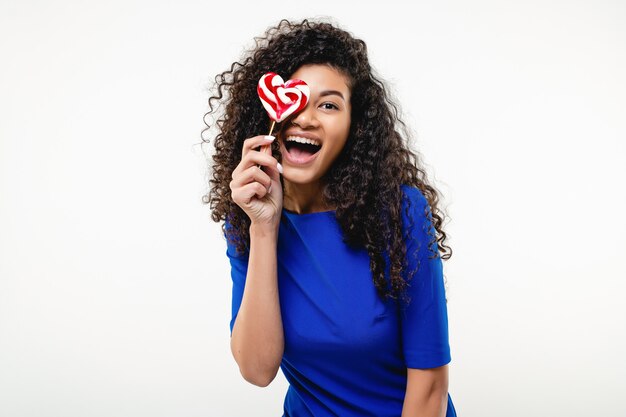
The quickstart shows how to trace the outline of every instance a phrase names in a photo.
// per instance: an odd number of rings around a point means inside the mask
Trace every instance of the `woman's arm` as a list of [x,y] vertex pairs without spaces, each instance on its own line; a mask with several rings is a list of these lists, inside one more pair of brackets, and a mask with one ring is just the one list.
[[245,287],[241,304],[233,328],[231,339],[231,351],[245,380],[255,385],[263,387],[269,385],[276,375],[280,366],[284,349],[284,335],[280,308],[277,275],[277,245],[278,231],[273,228],[261,227],[251,224],[250,229],[250,250]]
[[421,369],[407,368],[407,387],[401,417],[445,417],[447,412],[448,394],[448,364],[437,368]]

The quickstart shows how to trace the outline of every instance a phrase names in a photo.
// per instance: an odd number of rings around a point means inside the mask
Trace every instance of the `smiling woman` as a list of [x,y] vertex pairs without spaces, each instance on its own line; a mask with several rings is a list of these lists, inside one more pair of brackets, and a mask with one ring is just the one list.
[[[213,141],[215,149],[210,193],[204,201],[211,204],[213,221],[222,221],[232,279],[231,352],[244,379],[257,386],[268,386],[281,369],[290,385],[284,400],[284,416],[361,416],[394,417],[414,415],[456,416],[448,387],[448,365],[451,359],[442,261],[451,257],[451,249],[444,244],[443,216],[438,207],[439,193],[429,182],[405,136],[396,129],[404,125],[397,117],[398,112],[369,64],[365,43],[334,24],[304,20],[296,24],[283,19],[276,27],[270,28],[244,60],[218,76],[217,93],[208,100],[213,113],[212,101],[225,100],[225,115],[216,123],[220,131]],[[269,71],[305,81],[310,88],[310,98],[304,107],[281,122],[269,148],[256,149],[269,143],[262,135],[269,123],[265,109],[259,104],[255,87],[260,77]]]

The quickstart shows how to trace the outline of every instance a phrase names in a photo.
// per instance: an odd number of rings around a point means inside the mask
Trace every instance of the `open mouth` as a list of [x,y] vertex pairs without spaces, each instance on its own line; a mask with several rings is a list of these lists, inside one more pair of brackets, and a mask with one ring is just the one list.
[[290,155],[296,159],[307,159],[321,150],[321,146],[311,144],[307,143],[302,143],[294,141],[285,141],[284,145],[286,150]]

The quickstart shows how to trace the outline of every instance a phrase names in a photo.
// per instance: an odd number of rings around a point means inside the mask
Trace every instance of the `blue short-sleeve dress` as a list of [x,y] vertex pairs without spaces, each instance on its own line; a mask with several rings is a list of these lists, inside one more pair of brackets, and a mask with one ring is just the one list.
[[[399,300],[382,301],[376,292],[366,250],[349,248],[342,240],[342,233],[333,211],[304,214],[296,214],[283,209],[277,245],[278,284],[285,345],[281,368],[289,384],[284,401],[284,417],[400,417],[406,392],[407,368],[434,368],[450,363],[451,357],[448,336],[448,320],[441,257],[430,259],[428,230],[434,233],[432,222],[426,198],[418,188],[402,184],[404,200],[411,199],[410,213],[413,219],[412,224],[402,209],[405,233],[408,227],[407,255],[417,250],[415,257],[407,256],[409,267],[414,269],[419,261],[419,269],[410,282],[409,293],[411,301],[406,309],[401,309]],[[248,254],[239,254],[228,240],[226,253],[230,261],[232,281],[232,314],[230,324],[231,335],[243,295],[247,272]],[[455,408],[448,393],[447,417],[456,416]],[[437,247],[434,241],[431,248]]]

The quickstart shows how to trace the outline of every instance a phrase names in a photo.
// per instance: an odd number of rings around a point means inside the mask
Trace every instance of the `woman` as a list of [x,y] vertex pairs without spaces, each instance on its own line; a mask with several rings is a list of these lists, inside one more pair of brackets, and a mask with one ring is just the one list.
[[[372,75],[365,43],[330,23],[305,21],[296,24],[283,19],[275,28],[270,28],[242,64],[237,62],[218,77],[218,93],[208,101],[222,99],[222,90],[229,91],[224,117],[217,122],[220,130],[214,141],[215,147],[212,186],[209,196],[214,221],[223,221],[233,282],[231,332],[231,350],[243,377],[252,384],[267,387],[281,368],[290,385],[284,401],[284,416],[456,416],[448,388],[448,365],[451,360],[442,261],[452,255],[444,251],[443,217],[437,212],[438,193],[428,182],[405,138],[395,128],[402,124],[382,82]],[[265,138],[270,121],[255,91],[259,78],[271,70],[286,79],[304,79],[311,91],[307,107],[278,124],[276,137]]]

